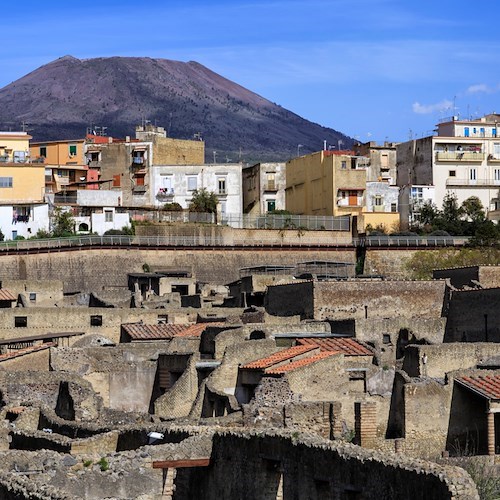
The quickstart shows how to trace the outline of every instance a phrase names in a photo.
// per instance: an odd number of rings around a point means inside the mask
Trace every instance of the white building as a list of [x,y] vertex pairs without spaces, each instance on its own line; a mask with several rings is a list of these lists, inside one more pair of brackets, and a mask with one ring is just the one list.
[[35,236],[39,230],[49,231],[49,213],[48,204],[44,203],[33,203],[31,204],[24,203],[20,204],[6,204],[0,206],[0,228],[6,240],[13,240],[17,237],[29,238]]
[[154,165],[150,167],[152,205],[161,208],[167,203],[179,203],[183,209],[188,209],[195,190],[205,189],[216,194],[218,199],[218,210],[223,217],[229,215],[233,218],[242,217],[242,165],[225,163],[223,164],[186,165]]
[[130,226],[130,218],[129,213],[121,208],[122,192],[117,190],[78,190],[69,192],[64,195],[55,195],[55,203],[60,206],[71,207],[74,214],[75,224],[75,232],[82,233],[92,232],[100,235],[109,230],[116,229],[121,229],[126,226]]
[[276,210],[285,210],[286,176],[286,163],[274,163],[260,163],[247,167],[243,169],[243,208],[244,212],[254,215],[259,215]]
[[397,146],[398,186],[435,186],[434,201],[440,209],[447,193],[455,193],[459,204],[473,195],[480,199],[486,212],[492,220],[499,220],[500,158],[500,138],[497,131],[500,115],[494,114],[474,120],[460,120],[456,116],[437,124],[437,135],[403,143]]

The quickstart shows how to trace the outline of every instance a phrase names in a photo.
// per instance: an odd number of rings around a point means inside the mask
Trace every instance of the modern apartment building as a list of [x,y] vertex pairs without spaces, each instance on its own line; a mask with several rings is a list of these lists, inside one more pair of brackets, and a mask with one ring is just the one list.
[[401,205],[410,207],[408,213],[403,214],[407,220],[411,219],[412,204],[411,199],[413,187],[434,187],[434,202],[440,208],[447,193],[454,193],[460,203],[472,196],[478,197],[491,220],[500,220],[500,138],[497,131],[500,114],[491,114],[475,120],[462,120],[457,117],[446,119],[437,125],[437,135],[405,142],[397,145],[397,183],[402,189],[404,199]]

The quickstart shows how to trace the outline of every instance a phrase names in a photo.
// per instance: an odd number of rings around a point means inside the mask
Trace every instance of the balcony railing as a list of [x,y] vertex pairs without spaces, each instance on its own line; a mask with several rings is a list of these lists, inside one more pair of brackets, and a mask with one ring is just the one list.
[[484,160],[485,154],[481,152],[471,151],[458,151],[454,152],[436,152],[436,161],[457,161],[480,162]]
[[174,188],[160,188],[157,194],[156,195],[157,200],[161,201],[170,200],[174,197],[175,193],[174,192]]
[[500,186],[500,179],[478,179],[474,180],[468,179],[462,179],[448,178],[446,181],[446,186],[449,187],[455,186],[456,187],[466,187],[470,186],[472,187],[476,186],[477,187],[493,187]]

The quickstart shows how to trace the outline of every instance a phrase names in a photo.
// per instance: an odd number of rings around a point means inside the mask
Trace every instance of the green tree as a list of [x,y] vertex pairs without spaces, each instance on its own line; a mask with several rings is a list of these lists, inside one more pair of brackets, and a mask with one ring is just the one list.
[[475,223],[482,222],[486,219],[484,208],[479,198],[475,196],[471,196],[463,202],[461,207],[463,215],[467,217],[468,220]]
[[75,221],[70,211],[66,211],[59,207],[57,207],[54,212],[53,217],[53,222],[52,237],[60,237],[71,236],[75,234]]
[[218,199],[214,192],[210,192],[204,188],[193,191],[192,199],[189,207],[190,211],[197,212],[216,213],[217,209]]

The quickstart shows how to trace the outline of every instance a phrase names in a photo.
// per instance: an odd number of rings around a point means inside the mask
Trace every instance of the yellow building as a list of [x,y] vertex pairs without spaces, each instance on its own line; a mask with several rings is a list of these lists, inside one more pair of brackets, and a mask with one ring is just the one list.
[[29,160],[30,156],[30,150],[29,141],[32,137],[25,132],[2,132],[0,134],[0,163],[23,163]]
[[84,139],[79,139],[77,140],[67,140],[43,142],[33,142],[30,146],[30,153],[33,161],[53,165],[85,165],[84,152]]
[[330,151],[322,151],[315,153],[295,158],[287,162],[286,169],[286,209],[293,214],[338,216],[351,214],[356,215],[361,215],[364,203],[364,194],[366,187],[366,158],[335,154]]
[[31,144],[30,151],[32,162],[45,164],[46,188],[46,193],[58,192],[64,189],[76,189],[76,185],[70,186],[71,184],[86,181],[88,169],[84,153],[84,139],[68,140],[42,142],[35,142]]
[[45,170],[44,165],[38,164],[21,164],[9,163],[7,164],[0,164],[0,205],[25,203],[36,203],[43,202],[45,191]]

